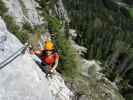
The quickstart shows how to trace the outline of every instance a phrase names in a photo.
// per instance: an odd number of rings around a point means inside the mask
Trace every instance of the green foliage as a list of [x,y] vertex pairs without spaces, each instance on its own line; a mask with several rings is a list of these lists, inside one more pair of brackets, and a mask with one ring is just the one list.
[[52,10],[52,13],[54,13],[53,10],[54,12],[54,7],[56,0],[37,0],[35,1],[39,3],[38,4],[41,6],[37,7],[37,9],[42,11],[41,15],[44,16],[49,16],[49,10]]
[[17,26],[14,20],[11,16],[4,16],[3,18],[6,23],[7,27],[12,33],[16,33],[19,29],[19,26]]
[[56,43],[57,48],[60,55],[60,59],[61,65],[60,63],[59,69],[64,75],[65,77],[72,78],[78,77],[79,73],[79,66],[80,66],[78,62],[78,58],[76,54],[76,52],[72,46],[71,45],[70,41],[66,39],[63,33],[58,33],[56,39],[55,43]]
[[133,94],[131,93],[130,93],[127,95],[124,96],[128,99],[125,100],[133,100]]
[[28,34],[21,31],[20,32],[19,26],[17,26],[15,22],[11,16],[5,15],[7,16],[3,16],[3,18],[6,23],[8,30],[12,33],[23,43],[25,43],[28,39]]
[[61,25],[60,20],[55,17],[50,17],[50,16],[46,18],[48,22],[48,27],[52,29],[49,29],[53,32],[58,32],[58,30],[60,30],[62,26],[62,23]]
[[4,6],[4,4],[2,0],[0,0],[0,16],[4,16],[8,9]]
[[49,10],[52,9],[52,14],[54,15],[54,7],[56,0],[36,0],[39,4],[41,6],[37,8],[41,11],[43,12],[41,14],[44,18],[44,20],[47,20],[48,24],[48,30],[52,32],[56,32],[57,34],[56,38],[54,38],[55,43],[57,47],[59,53],[61,57],[60,56],[60,61],[58,69],[66,78],[74,78],[78,76],[79,74],[78,64],[76,53],[75,55],[76,51],[72,48],[70,41],[67,40],[63,32],[59,32],[59,31],[62,27],[63,26],[60,21],[57,17],[50,15],[49,14]]
[[130,8],[129,11],[130,14],[133,18],[133,8]]
[[[57,17],[55,11],[54,13],[55,9],[54,7],[57,0],[35,0],[39,3],[39,7],[36,8],[41,11],[40,15],[43,16],[44,20],[47,20],[48,24],[48,27],[49,31],[54,32],[58,32],[58,29],[59,31],[62,26],[61,22]],[[53,11],[51,13],[48,11]]]
[[3,2],[1,1],[3,0],[0,0],[0,16],[2,16],[2,17],[6,23],[6,25],[9,31],[15,35],[22,43],[25,43],[28,39],[29,37],[26,31],[20,31],[20,29],[18,25],[16,25],[16,23],[12,17],[6,14],[8,10],[5,6]]
[[30,31],[28,32],[33,32],[34,31],[30,24],[27,22],[23,24],[23,29]]
[[29,36],[28,31],[19,31],[17,32],[13,35],[17,35],[16,36],[22,43],[26,43],[29,39]]
[[4,16],[3,18],[6,23],[8,30],[12,33],[23,43],[25,43],[28,39],[29,37],[27,32],[25,30],[25,32],[20,30],[19,26],[17,26],[14,20],[11,16]]

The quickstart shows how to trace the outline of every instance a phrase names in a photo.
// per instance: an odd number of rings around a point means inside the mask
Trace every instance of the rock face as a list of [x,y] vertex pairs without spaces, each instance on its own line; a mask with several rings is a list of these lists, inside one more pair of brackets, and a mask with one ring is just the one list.
[[69,22],[70,19],[68,17],[67,12],[64,7],[62,0],[57,0],[56,4],[55,5],[55,9],[56,13],[59,17],[61,20],[65,20]]
[[1,67],[3,64],[1,62],[6,61],[8,61],[6,59],[13,54],[19,49],[23,46],[18,39],[14,36],[8,31],[4,22],[0,16],[0,77],[1,78],[0,83],[0,100],[56,100],[71,100],[72,92],[67,88],[63,79],[58,73],[55,74],[52,79],[49,79],[49,80],[45,78],[45,75],[32,59],[31,55],[30,55],[27,50],[26,53],[20,55],[5,66],[1,68]]
[[8,9],[9,16],[10,14],[16,21],[16,22],[20,24],[21,23],[27,22],[31,24],[32,25],[38,25],[42,24],[42,22],[41,18],[38,14],[37,10],[36,9],[37,5],[35,1],[33,0],[4,0],[2,1],[6,4],[5,5]]
[[[0,70],[0,79],[1,77],[0,84],[0,89],[1,87],[0,94],[0,100],[52,100],[52,96],[50,91],[49,90],[48,82],[45,78],[45,76],[44,74],[39,68],[32,60],[32,59],[28,53],[24,54],[26,55],[21,55],[19,56],[6,66]],[[10,33],[6,28],[6,26],[3,20],[0,17],[0,36],[6,36],[7,38],[4,42],[3,40],[3,45],[5,45],[5,47],[3,51],[0,51],[0,62],[1,62],[7,58],[15,52],[20,48],[22,47],[22,45],[19,40]],[[1,63],[0,65],[1,67]]]
[[73,93],[70,91],[71,90],[67,88],[69,87],[66,87],[64,80],[60,75],[61,74],[56,73],[56,75],[54,75],[52,79],[49,80],[49,86],[51,87],[49,87],[52,94],[55,96],[56,100],[72,100],[72,97],[74,96]]
[[[17,49],[22,47],[22,45],[18,39],[16,38],[8,31],[4,22],[1,18],[0,16],[0,46],[1,44],[0,49],[1,49],[0,52],[1,56],[0,54],[0,61],[2,61],[8,57],[9,55],[14,53]],[[5,39],[2,38],[5,37]]]

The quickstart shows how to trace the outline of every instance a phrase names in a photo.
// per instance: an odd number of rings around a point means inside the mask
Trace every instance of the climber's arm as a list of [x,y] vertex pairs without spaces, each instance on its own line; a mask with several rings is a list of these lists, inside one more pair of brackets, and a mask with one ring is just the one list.
[[36,54],[41,54],[42,53],[44,49],[42,48],[33,52]]
[[54,72],[58,65],[59,59],[57,59],[56,58],[55,63],[52,68],[51,71],[52,72]]

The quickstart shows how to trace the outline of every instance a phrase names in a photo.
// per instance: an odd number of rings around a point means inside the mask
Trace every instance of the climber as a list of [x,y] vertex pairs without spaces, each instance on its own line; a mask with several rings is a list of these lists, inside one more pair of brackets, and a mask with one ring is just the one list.
[[[34,54],[38,56],[39,57],[34,59],[37,63],[41,64],[42,69],[45,73],[46,71],[46,74],[54,73],[55,72],[58,65],[59,57],[58,53],[56,52],[55,51],[55,47],[53,43],[51,42],[53,41],[47,40],[49,41],[45,41],[44,46],[45,47],[41,49],[36,51],[33,51],[32,54]],[[48,64],[48,68],[47,66]]]

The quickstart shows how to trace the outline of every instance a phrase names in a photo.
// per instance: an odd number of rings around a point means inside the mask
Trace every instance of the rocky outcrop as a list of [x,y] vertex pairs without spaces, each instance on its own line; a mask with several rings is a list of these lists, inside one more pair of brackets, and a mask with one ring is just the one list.
[[38,14],[37,10],[36,9],[37,5],[35,1],[33,0],[25,0],[27,1],[23,0],[4,0],[2,1],[6,4],[5,5],[8,9],[8,14],[14,18],[16,20],[17,24],[19,24],[27,22],[33,26],[35,25],[39,25],[43,23],[41,18]]
[[68,23],[70,19],[68,17],[67,12],[64,7],[62,0],[57,0],[57,1],[55,5],[55,10],[58,17],[62,20],[68,21]]

